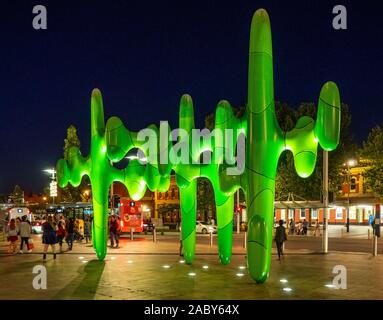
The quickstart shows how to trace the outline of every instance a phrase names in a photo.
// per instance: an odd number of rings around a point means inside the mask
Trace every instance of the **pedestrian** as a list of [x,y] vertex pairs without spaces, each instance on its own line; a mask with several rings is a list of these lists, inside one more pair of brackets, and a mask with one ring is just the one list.
[[303,226],[302,221],[299,221],[297,229],[297,235],[301,235],[303,231]]
[[42,228],[43,232],[43,236],[42,236],[44,247],[43,259],[45,262],[48,248],[50,246],[52,247],[52,251],[54,256],[54,259],[56,259],[55,245],[57,242],[56,227],[53,221],[53,220],[52,216],[49,216],[47,220],[43,223]]
[[280,260],[281,256],[284,256],[283,249],[283,245],[284,241],[287,241],[286,231],[284,226],[283,225],[283,220],[279,220],[279,225],[276,229],[275,237],[275,241],[277,248],[278,256],[278,260]]
[[86,245],[91,239],[91,225],[90,218],[88,217],[86,217],[84,224],[84,237],[85,235]]
[[315,237],[318,232],[319,236],[321,236],[320,229],[320,225],[318,219],[317,219],[315,223],[314,230],[313,236],[314,235]]
[[21,218],[19,217],[17,217],[16,220],[16,226],[19,231],[19,227],[21,222]]
[[61,254],[62,252],[62,247],[63,241],[66,235],[66,231],[63,225],[62,220],[59,220],[56,233],[57,237],[57,241],[59,245],[59,250]]
[[27,219],[27,217],[28,216],[24,215],[21,220],[19,227],[19,232],[21,240],[19,253],[23,254],[23,246],[25,242],[28,252],[32,252],[32,249],[30,248],[29,241],[31,234],[31,227],[30,223]]
[[119,230],[120,230],[118,221],[114,215],[112,215],[110,220],[109,231],[110,239],[112,248],[114,247],[114,243],[116,243],[116,248],[120,247],[119,246]]
[[73,218],[69,218],[69,220],[67,224],[66,233],[67,231],[66,237],[66,241],[68,245],[68,249],[70,252],[73,248],[73,243],[75,230],[75,226],[74,223]]
[[306,235],[307,235],[308,227],[308,223],[305,218],[302,225],[303,227],[303,233],[301,234]]
[[62,226],[65,230],[66,228],[66,224],[65,226],[66,222],[63,216],[64,215],[61,215],[59,221],[59,223],[60,221]]
[[295,231],[295,223],[293,219],[290,219],[289,229],[289,233],[292,235],[294,235]]
[[16,254],[16,247],[18,239],[18,228],[17,228],[15,219],[11,219],[9,224],[6,229],[7,233],[7,239],[9,242],[9,246],[8,253]]

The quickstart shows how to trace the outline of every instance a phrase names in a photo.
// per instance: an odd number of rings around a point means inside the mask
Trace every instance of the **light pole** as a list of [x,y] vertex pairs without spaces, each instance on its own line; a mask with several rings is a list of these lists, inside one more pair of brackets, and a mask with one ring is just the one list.
[[324,209],[323,216],[323,229],[322,248],[322,252],[327,254],[328,250],[328,198],[328,152],[329,151],[323,150],[323,205]]
[[54,169],[44,169],[43,171],[51,175],[51,180],[52,180],[50,184],[50,195],[52,198],[52,204],[56,203],[55,202],[55,198],[57,195],[57,189],[56,174],[56,170]]
[[236,209],[237,213],[237,234],[241,233],[240,232],[240,201],[239,188],[237,191],[237,211]]
[[349,214],[350,200],[351,181],[350,168],[351,167],[355,166],[356,162],[355,160],[349,160],[343,165],[346,165],[347,169],[347,183],[348,187],[347,203],[347,208],[346,227],[346,232],[349,232],[350,224]]

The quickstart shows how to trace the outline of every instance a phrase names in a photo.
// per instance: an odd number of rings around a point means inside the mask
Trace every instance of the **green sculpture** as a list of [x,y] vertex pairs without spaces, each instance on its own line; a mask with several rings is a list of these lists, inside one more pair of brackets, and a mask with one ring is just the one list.
[[[138,132],[128,131],[118,117],[110,117],[105,126],[102,98],[99,90],[93,90],[91,100],[91,149],[89,157],[83,157],[77,147],[71,149],[68,163],[61,158],[56,166],[59,185],[63,187],[70,183],[75,187],[80,184],[83,175],[89,175],[92,187],[94,213],[93,244],[99,260],[105,259],[107,247],[108,190],[113,181],[119,181],[127,187],[131,198],[137,200],[143,197],[147,187],[152,191],[157,190],[163,192],[168,190],[172,169],[175,173],[180,193],[184,255],[187,263],[192,263],[195,254],[196,202],[196,178],[205,177],[211,181],[215,194],[218,230],[218,250],[221,263],[228,264],[231,258],[234,198],[234,193],[241,187],[246,195],[248,218],[247,256],[250,275],[258,282],[264,282],[269,275],[271,254],[274,205],[275,179],[278,160],[283,151],[288,150],[293,153],[297,173],[302,177],[308,177],[315,168],[318,141],[325,150],[331,151],[336,148],[339,140],[340,116],[340,100],[337,86],[332,82],[326,83],[321,90],[318,105],[317,122],[307,116],[300,118],[292,131],[284,132],[280,129],[275,115],[273,89],[273,70],[271,32],[269,18],[265,10],[261,9],[254,14],[251,26],[248,85],[248,103],[245,115],[240,120],[234,116],[230,104],[226,101],[220,101],[216,109],[215,130],[211,139],[195,138],[194,130],[194,113],[192,99],[187,95],[182,96],[180,103],[179,130],[175,146],[171,140],[172,133],[166,123],[161,123],[159,128],[152,124],[145,130]],[[226,161],[235,157],[235,146],[240,142],[242,133],[246,138],[245,168],[238,174],[230,174],[228,170],[234,168],[234,164]],[[139,160],[131,160],[125,169],[121,170],[113,167],[110,162],[120,162],[132,148],[139,148],[148,160],[146,165]],[[211,151],[211,162],[201,163],[200,159],[207,151]],[[180,150],[183,158],[178,157]],[[225,134],[231,130],[231,135]]]

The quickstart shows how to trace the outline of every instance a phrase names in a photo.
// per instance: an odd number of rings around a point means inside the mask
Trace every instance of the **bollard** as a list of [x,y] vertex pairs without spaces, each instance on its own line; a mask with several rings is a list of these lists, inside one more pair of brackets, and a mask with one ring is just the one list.
[[373,256],[377,256],[378,252],[377,254],[377,238],[378,238],[377,236],[373,236]]
[[156,243],[157,241],[156,230],[157,229],[153,228],[153,242]]
[[210,246],[213,246],[213,234],[214,233],[210,232]]
[[368,229],[368,239],[370,239],[370,229]]
[[132,227],[130,230],[130,237],[132,241],[134,237],[134,231]]
[[245,248],[246,250],[247,246],[247,232],[244,232],[244,237],[243,248]]

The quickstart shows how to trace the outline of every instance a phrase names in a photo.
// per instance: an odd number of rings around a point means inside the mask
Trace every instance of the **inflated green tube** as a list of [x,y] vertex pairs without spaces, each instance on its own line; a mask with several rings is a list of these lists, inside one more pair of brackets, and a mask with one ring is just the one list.
[[[192,263],[195,255],[196,236],[197,178],[204,177],[211,181],[215,195],[218,231],[218,252],[221,263],[229,264],[232,253],[232,232],[234,201],[234,194],[240,187],[245,192],[248,215],[248,228],[247,247],[248,269],[252,278],[262,284],[269,276],[271,258],[275,181],[278,160],[283,151],[287,150],[293,153],[296,171],[300,177],[308,177],[315,169],[318,141],[325,150],[333,150],[338,145],[340,125],[340,100],[337,86],[332,82],[326,83],[321,90],[318,105],[318,118],[316,122],[311,118],[306,116],[299,119],[294,129],[283,133],[276,119],[274,103],[272,45],[269,18],[265,10],[260,9],[253,16],[250,39],[248,86],[248,101],[246,113],[241,119],[236,118],[229,103],[223,100],[217,105],[214,133],[209,141],[201,137],[194,141],[194,112],[192,98],[188,95],[183,95],[180,104],[178,137],[174,146],[169,138],[172,134],[168,125],[162,122],[158,127],[151,125],[146,129],[139,132],[130,132],[119,118],[111,117],[105,125],[101,92],[96,89],[92,92],[91,105],[91,151],[88,157],[82,157],[78,148],[71,148],[68,163],[61,158],[57,164],[57,175],[59,184],[62,188],[69,183],[78,187],[83,175],[89,175],[92,186],[94,213],[93,244],[99,260],[105,259],[107,244],[108,190],[112,181],[119,181],[127,187],[131,197],[136,200],[142,198],[147,188],[164,192],[169,188],[171,171],[175,172],[177,184],[180,190],[182,225],[182,236],[186,263]],[[235,156],[235,145],[240,143],[239,134],[246,136],[245,166],[243,171],[234,175],[228,171],[234,165],[226,160]],[[119,162],[132,148],[139,148],[149,161],[145,164],[137,160],[131,160],[125,169],[116,169],[109,162]],[[211,151],[211,161],[205,164],[198,161],[205,151]],[[180,146],[187,147],[181,162],[178,156]]]

